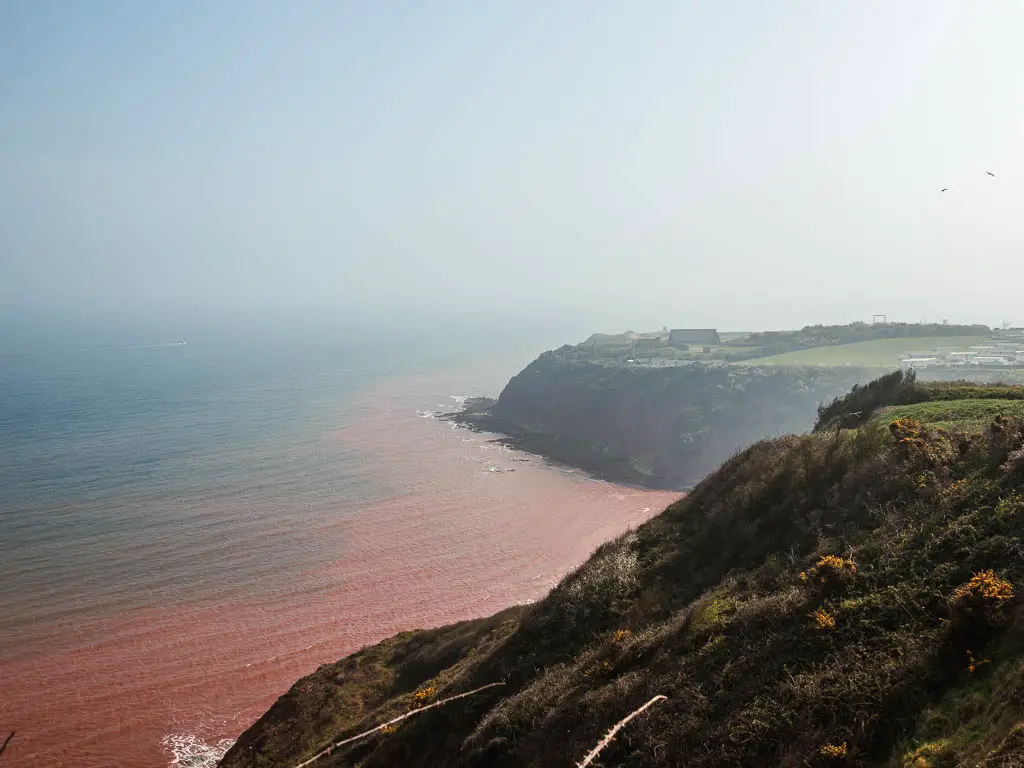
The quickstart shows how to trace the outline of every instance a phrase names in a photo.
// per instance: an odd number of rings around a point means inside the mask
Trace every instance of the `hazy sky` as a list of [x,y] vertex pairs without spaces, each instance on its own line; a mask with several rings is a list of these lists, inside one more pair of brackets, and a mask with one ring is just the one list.
[[1024,323],[1024,3],[1000,0],[697,2],[566,0],[483,2],[83,1],[0,1],[0,299],[8,316],[24,310],[77,318],[100,313],[204,316],[326,314],[388,320],[514,316],[570,318],[595,330],[693,325],[751,329],[864,319],[881,312],[894,319]]

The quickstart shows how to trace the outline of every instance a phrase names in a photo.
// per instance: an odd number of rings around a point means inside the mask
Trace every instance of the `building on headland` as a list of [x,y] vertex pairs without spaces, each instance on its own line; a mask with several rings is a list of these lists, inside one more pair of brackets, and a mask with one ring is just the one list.
[[721,339],[716,329],[672,329],[669,334],[668,344],[671,346],[680,347],[695,345],[703,347],[721,344]]

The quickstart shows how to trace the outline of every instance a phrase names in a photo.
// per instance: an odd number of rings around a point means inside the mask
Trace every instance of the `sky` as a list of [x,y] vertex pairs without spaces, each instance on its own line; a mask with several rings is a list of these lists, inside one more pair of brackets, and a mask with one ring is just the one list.
[[340,319],[366,328],[505,322],[605,331],[671,326],[747,330],[862,320],[883,312],[889,319],[1024,324],[1024,219],[1018,211],[1024,199],[1024,3],[955,0],[618,1],[319,2],[158,0],[0,0],[0,314],[7,323],[162,318]]

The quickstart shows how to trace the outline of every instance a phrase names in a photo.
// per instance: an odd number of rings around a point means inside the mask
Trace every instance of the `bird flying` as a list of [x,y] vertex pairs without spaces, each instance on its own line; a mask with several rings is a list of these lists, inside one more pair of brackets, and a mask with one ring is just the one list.
[[940,192],[944,192],[948,190],[948,188],[944,188],[940,190]]
[[992,177],[995,177],[995,174],[990,171],[986,171],[987,174]]

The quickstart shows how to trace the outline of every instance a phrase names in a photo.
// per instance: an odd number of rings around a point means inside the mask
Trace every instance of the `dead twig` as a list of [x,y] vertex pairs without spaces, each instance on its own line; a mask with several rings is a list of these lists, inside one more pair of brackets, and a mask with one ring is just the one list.
[[332,744],[307,760],[295,765],[294,768],[305,768],[320,758],[330,754],[333,750],[371,735],[410,717],[459,699],[473,695],[487,689],[503,685],[503,681],[489,684],[470,691],[455,695],[408,712],[379,725],[374,728]]
[[8,744],[15,735],[15,731],[12,731],[5,740],[0,748],[0,757],[6,749]]
[[656,703],[663,700],[667,700],[667,696],[663,695],[657,695],[613,726],[598,743],[591,752],[586,755],[582,762],[578,764],[577,768],[585,768],[590,765],[604,748],[608,746],[618,732],[634,718],[640,715],[647,709]]

